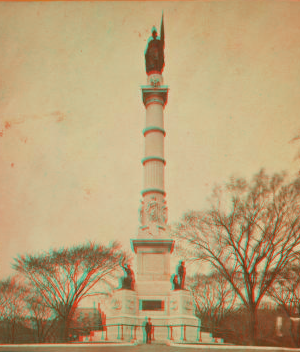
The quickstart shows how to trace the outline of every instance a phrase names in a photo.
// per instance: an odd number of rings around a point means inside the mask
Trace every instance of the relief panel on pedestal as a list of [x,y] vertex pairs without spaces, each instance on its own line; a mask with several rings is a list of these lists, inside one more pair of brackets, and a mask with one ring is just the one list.
[[170,313],[174,313],[178,311],[179,303],[177,299],[178,298],[170,298]]
[[141,202],[140,213],[140,221],[143,226],[153,223],[159,224],[162,225],[166,225],[167,221],[167,208],[166,203],[165,201],[161,202],[159,202],[155,196],[152,196],[147,202],[143,201]]
[[136,303],[135,299],[131,298],[130,298],[126,300],[126,310],[127,310],[132,314],[134,314],[136,311]]
[[186,312],[188,314],[193,314],[194,310],[194,304],[191,298],[184,298],[183,303],[183,308]]
[[122,302],[120,298],[113,298],[111,301],[110,308],[115,311],[120,311],[122,308]]

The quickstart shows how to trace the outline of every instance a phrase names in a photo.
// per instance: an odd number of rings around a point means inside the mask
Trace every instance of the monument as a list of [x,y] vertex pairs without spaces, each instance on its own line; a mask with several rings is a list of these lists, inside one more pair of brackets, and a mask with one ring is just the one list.
[[109,305],[106,315],[106,330],[94,332],[92,340],[124,341],[151,342],[165,342],[169,341],[180,342],[213,342],[212,337],[207,333],[201,339],[200,326],[200,320],[194,315],[195,307],[193,299],[189,291],[184,288],[185,269],[184,262],[179,263],[177,274],[172,280],[170,270],[170,257],[173,250],[174,240],[170,238],[167,225],[167,214],[166,195],[164,183],[164,170],[166,163],[164,152],[164,140],[166,133],[164,127],[164,109],[167,103],[169,86],[164,85],[162,73],[164,68],[164,25],[162,17],[160,35],[158,39],[156,29],[152,28],[152,38],[148,43],[145,54],[147,85],[142,86],[142,98],[146,111],[145,127],[143,131],[145,143],[144,157],[142,161],[143,169],[143,185],[141,205],[139,210],[140,220],[137,238],[131,240],[131,245],[135,255],[137,272],[133,273],[132,269],[121,262],[124,272],[121,288],[115,291]]

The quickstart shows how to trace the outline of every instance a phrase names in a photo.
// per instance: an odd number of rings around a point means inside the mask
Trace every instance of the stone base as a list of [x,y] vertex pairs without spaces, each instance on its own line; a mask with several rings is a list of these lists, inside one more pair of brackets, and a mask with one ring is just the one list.
[[132,290],[124,289],[120,289],[116,291],[115,291],[111,300],[110,304],[110,308],[108,312],[107,316],[118,316],[131,315],[135,316],[138,309],[138,301],[137,292]]
[[[107,328],[103,331],[93,331],[89,337],[89,341],[127,342],[146,343],[145,323],[150,317],[153,328],[152,335],[152,343],[206,343],[217,343],[209,333],[201,333],[201,321],[194,314],[195,308],[192,296],[189,291],[185,290],[168,291],[167,295],[155,295],[144,292],[144,295],[138,295],[136,291],[122,289],[115,291],[111,300],[105,323]],[[139,299],[159,299],[165,301],[164,310],[142,310],[143,308],[139,306]]]
[[[176,343],[222,343],[221,339],[215,340],[210,333],[202,332],[201,333],[200,326],[197,327],[197,320],[196,318],[192,320],[186,317],[170,317],[162,319],[153,317],[151,321],[153,325],[152,338],[152,343],[167,343],[171,342]],[[107,319],[107,330],[101,331],[96,331],[92,332],[89,341],[94,341],[125,342],[129,342],[146,343],[146,338],[145,327],[146,320],[138,317],[118,317]]]

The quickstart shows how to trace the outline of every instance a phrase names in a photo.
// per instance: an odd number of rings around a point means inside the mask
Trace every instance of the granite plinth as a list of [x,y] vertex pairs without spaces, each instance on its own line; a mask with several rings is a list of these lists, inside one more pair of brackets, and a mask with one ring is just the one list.
[[[122,289],[115,292],[111,300],[109,313],[106,319],[107,331],[103,332],[93,332],[92,341],[99,341],[105,339],[118,342],[123,341],[136,341],[139,343],[145,342],[145,325],[146,321],[150,316],[153,329],[152,335],[153,343],[167,343],[168,341],[194,343],[199,341],[201,321],[194,316],[195,308],[192,297],[189,291],[185,290],[168,291],[166,295],[153,295],[153,291],[150,296],[139,295],[136,291]],[[155,300],[164,301],[161,310],[145,310],[139,301],[144,298]],[[204,333],[203,337],[206,342],[213,342],[213,338]]]

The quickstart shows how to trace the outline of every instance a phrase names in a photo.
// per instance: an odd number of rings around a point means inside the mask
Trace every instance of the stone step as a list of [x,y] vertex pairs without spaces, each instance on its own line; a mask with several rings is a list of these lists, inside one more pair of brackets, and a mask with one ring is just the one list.
[[200,342],[205,343],[214,343],[214,339],[211,333],[205,332],[201,332],[201,339],[202,341]]

